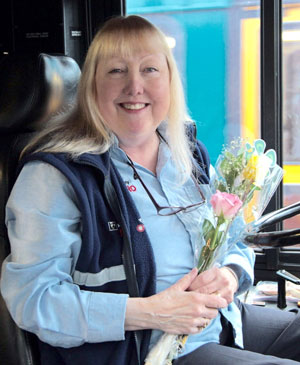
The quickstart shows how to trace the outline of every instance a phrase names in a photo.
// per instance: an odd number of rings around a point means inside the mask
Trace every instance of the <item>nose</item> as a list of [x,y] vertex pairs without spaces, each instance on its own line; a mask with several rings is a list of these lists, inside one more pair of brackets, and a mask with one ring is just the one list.
[[127,78],[126,79],[126,83],[124,88],[124,92],[126,95],[133,96],[139,95],[143,94],[144,90],[144,81],[141,74],[138,72],[128,72]]

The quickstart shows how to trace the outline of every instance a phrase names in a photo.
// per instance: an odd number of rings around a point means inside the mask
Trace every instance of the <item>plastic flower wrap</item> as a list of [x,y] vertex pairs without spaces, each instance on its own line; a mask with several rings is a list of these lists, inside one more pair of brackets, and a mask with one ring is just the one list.
[[276,164],[276,152],[271,149],[265,152],[266,143],[261,139],[255,140],[253,146],[240,140],[233,141],[229,147],[225,149],[218,159],[216,165],[216,177],[214,185],[217,190],[237,195],[243,201],[243,210],[245,222],[248,223],[260,217],[281,181],[283,174],[282,168]]
[[[276,152],[272,150],[265,151],[266,143],[260,139],[256,140],[253,145],[246,143],[241,139],[232,141],[229,146],[225,147],[218,159],[215,168],[215,176],[211,179],[210,191],[207,195],[207,214],[201,215],[195,224],[199,229],[198,249],[196,247],[196,261],[199,273],[220,263],[224,256],[241,238],[249,223],[253,222],[260,217],[281,181],[283,174],[283,169],[276,164]],[[189,335],[175,335],[164,333],[149,353],[145,361],[145,365],[171,365],[174,358],[182,351]]]

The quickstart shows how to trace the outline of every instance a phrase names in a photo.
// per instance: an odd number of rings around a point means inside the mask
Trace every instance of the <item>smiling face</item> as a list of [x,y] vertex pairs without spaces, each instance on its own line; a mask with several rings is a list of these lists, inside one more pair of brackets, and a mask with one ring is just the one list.
[[170,104],[170,77],[169,70],[165,54],[151,50],[138,49],[132,54],[120,56],[115,55],[105,59],[100,59],[97,67],[96,76],[96,99],[99,110],[107,125],[117,136],[121,146],[139,146],[156,137],[155,132],[158,126],[167,116]]

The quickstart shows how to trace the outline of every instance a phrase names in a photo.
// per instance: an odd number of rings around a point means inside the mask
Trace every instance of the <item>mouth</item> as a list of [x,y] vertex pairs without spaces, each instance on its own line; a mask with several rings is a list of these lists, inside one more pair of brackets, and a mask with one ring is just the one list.
[[141,110],[145,108],[150,104],[148,103],[121,103],[119,104],[123,109],[130,110]]

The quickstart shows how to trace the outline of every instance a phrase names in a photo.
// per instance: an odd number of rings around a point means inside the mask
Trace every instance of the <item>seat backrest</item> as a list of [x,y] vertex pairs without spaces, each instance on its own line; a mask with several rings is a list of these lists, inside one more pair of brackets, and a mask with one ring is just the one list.
[[[80,76],[80,69],[76,62],[69,57],[61,55],[49,55],[44,53],[39,55],[29,54],[7,56],[1,61],[0,68],[0,268],[3,261],[10,251],[10,247],[5,226],[5,205],[16,176],[16,169],[20,153],[32,135],[39,130],[56,114],[68,109],[75,101],[77,87]],[[19,329],[10,317],[3,299],[0,294],[0,363],[7,365],[39,365],[39,356],[35,336]]]

